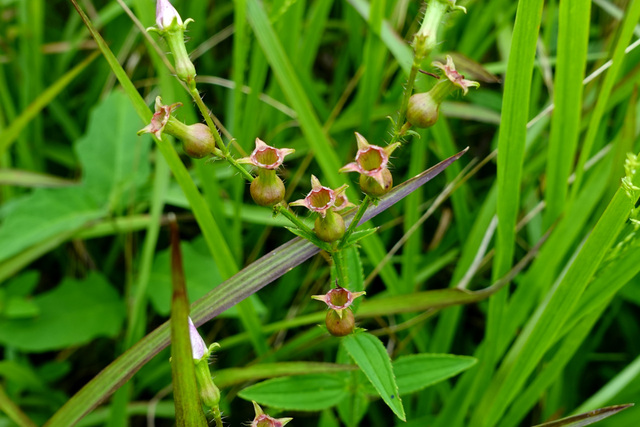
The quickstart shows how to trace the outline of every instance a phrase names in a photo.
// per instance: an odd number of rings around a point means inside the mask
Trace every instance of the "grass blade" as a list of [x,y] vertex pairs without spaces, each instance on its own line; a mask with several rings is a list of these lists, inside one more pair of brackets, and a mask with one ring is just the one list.
[[590,425],[617,413],[630,407],[634,404],[625,404],[623,405],[617,405],[595,410],[582,414],[565,418],[560,420],[550,422],[538,425],[533,427],[580,427]]

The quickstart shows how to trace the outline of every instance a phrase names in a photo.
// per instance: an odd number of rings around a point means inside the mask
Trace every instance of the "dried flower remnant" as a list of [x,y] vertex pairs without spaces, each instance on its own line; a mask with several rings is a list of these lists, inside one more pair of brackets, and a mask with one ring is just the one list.
[[138,135],[149,133],[153,134],[157,139],[162,140],[162,134],[170,118],[173,111],[182,106],[180,102],[169,105],[164,105],[160,96],[157,96],[155,102],[155,111],[149,124],[137,132]]
[[261,206],[272,206],[278,203],[284,199],[285,191],[284,182],[276,175],[276,169],[281,166],[286,156],[293,153],[295,150],[290,148],[278,149],[268,145],[263,141],[256,137],[255,148],[250,156],[238,160],[238,163],[245,164],[250,164],[256,167],[258,176],[251,182],[250,193],[255,203]]
[[325,303],[331,309],[341,312],[351,306],[355,299],[366,294],[366,291],[356,292],[352,292],[342,287],[338,287],[332,289],[323,295],[313,295],[311,298]]
[[329,291],[324,295],[314,295],[312,298],[325,303],[329,308],[325,318],[325,324],[331,335],[339,337],[348,335],[354,331],[355,327],[355,318],[353,313],[349,308],[355,299],[367,293],[365,292],[352,292],[344,288],[338,287]]
[[446,65],[435,61],[432,65],[443,70],[447,78],[440,81],[428,92],[415,94],[410,97],[407,112],[407,121],[416,127],[425,128],[434,125],[438,119],[440,106],[446,97],[458,89],[463,90],[463,95],[467,95],[469,87],[480,87],[479,83],[474,81],[468,80],[456,70],[452,57],[447,55]]
[[315,233],[320,240],[327,242],[333,242],[340,239],[345,234],[346,228],[344,221],[341,215],[336,212],[342,210],[351,205],[343,194],[348,186],[346,184],[334,190],[328,187],[323,186],[317,178],[312,175],[311,179],[312,189],[305,198],[293,202],[289,205],[296,206],[303,206],[315,213],[319,214],[315,221],[314,229]]
[[442,64],[441,62],[437,61],[433,62],[432,65],[444,71],[445,75],[451,83],[456,86],[463,90],[463,93],[465,96],[468,92],[469,87],[474,87],[476,88],[480,86],[478,82],[470,80],[465,79],[456,69],[455,65],[451,56],[447,54],[446,59],[446,64]]
[[374,145],[369,144],[367,140],[360,134],[356,132],[356,136],[358,149],[354,162],[348,164],[341,168],[339,172],[358,172],[360,175],[360,186],[363,192],[374,197],[379,197],[386,193],[392,188],[393,184],[392,176],[388,168],[388,162],[393,151],[400,146],[400,143],[394,143],[384,148]]
[[293,419],[291,418],[284,418],[276,419],[270,416],[265,414],[260,406],[254,401],[252,401],[254,408],[255,416],[250,426],[253,427],[283,427]]
[[187,155],[193,158],[200,159],[205,157],[214,153],[216,148],[213,135],[208,127],[202,123],[198,123],[191,125],[187,125],[181,122],[172,116],[172,112],[182,105],[181,103],[176,103],[169,105],[164,105],[160,96],[157,96],[155,104],[155,112],[149,125],[138,131],[138,135],[145,133],[151,133],[161,141],[163,132],[176,137],[182,142],[183,149]]
[[238,163],[251,164],[261,169],[275,170],[282,165],[285,157],[295,152],[295,150],[290,148],[278,149],[268,145],[260,139],[256,137],[255,144],[255,148],[249,157],[238,159]]

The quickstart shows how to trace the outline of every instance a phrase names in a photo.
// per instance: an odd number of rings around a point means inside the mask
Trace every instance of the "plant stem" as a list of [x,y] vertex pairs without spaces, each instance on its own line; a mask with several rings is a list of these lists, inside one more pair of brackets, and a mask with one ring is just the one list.
[[213,408],[212,409],[213,413],[215,422],[216,423],[216,427],[223,427],[223,425],[221,417],[221,413],[218,406],[217,406]]
[[336,277],[338,284],[340,287],[348,289],[349,282],[344,259],[344,251],[340,249],[336,249],[332,254],[332,260],[333,260],[336,272]]
[[198,107],[202,116],[203,116],[207,125],[210,129],[214,137],[217,146],[222,153],[222,157],[230,163],[233,167],[237,169],[240,173],[248,182],[252,182],[255,178],[233,158],[229,151],[227,146],[225,145],[220,136],[217,128],[211,119],[209,110],[203,102],[198,91],[195,87],[190,90],[190,94]]
[[315,233],[292,212],[289,210],[287,205],[283,202],[275,207],[277,212],[283,215],[294,225],[303,231],[313,235]]
[[357,212],[341,240],[338,245],[338,249],[342,249],[346,244],[350,235],[354,232],[358,225],[364,214],[371,204],[372,200],[370,196],[366,195],[359,207]]
[[397,119],[390,144],[392,144],[400,140],[400,138],[404,132],[402,132],[408,106],[409,99],[411,96],[419,68],[423,58],[416,55],[414,55],[414,59],[407,82],[405,85],[400,108],[399,115]]

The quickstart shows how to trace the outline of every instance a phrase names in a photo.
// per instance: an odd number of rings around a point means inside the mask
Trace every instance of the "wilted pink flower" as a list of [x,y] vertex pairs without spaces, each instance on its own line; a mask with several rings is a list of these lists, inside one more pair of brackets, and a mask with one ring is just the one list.
[[358,149],[355,159],[356,161],[348,164],[341,168],[339,172],[357,172],[363,175],[373,178],[384,189],[387,185],[385,181],[385,171],[387,168],[390,156],[393,151],[400,146],[400,143],[395,143],[384,148],[374,145],[369,144],[367,140],[360,134],[356,132],[355,134],[357,139]]
[[252,401],[254,407],[255,415],[254,419],[251,424],[251,427],[282,427],[292,420],[292,418],[284,418],[276,419],[265,414],[259,405],[254,401]]
[[455,65],[451,56],[447,55],[446,58],[446,64],[436,61],[432,63],[432,65],[443,70],[446,76],[453,84],[457,86],[463,90],[463,94],[466,95],[469,87],[478,87],[481,85],[477,82],[465,79],[463,75],[456,71]]
[[163,105],[161,97],[157,95],[155,103],[155,112],[152,117],[150,124],[145,127],[136,133],[139,135],[146,133],[151,133],[160,140],[162,139],[162,133],[170,117],[172,112],[182,105],[182,103],[176,103],[169,105]]
[[257,137],[255,143],[255,148],[249,157],[242,158],[238,160],[238,163],[251,164],[260,168],[274,170],[281,166],[286,155],[292,154],[296,150],[288,148],[278,149],[268,145]]
[[328,210],[332,208],[335,210],[336,201],[340,198],[348,186],[346,184],[334,190],[324,186],[320,182],[313,174],[311,178],[312,189],[305,198],[290,203],[290,205],[297,206],[304,206],[310,210],[318,213],[323,217],[325,217]]
[[177,25],[183,25],[183,22],[179,14],[170,2],[169,0],[157,0],[156,7],[156,24],[159,29],[163,30],[168,27],[176,20]]
[[366,294],[366,291],[356,292],[352,292],[342,287],[338,287],[332,289],[323,295],[314,295],[310,298],[326,303],[329,308],[339,312],[349,307],[356,298]]

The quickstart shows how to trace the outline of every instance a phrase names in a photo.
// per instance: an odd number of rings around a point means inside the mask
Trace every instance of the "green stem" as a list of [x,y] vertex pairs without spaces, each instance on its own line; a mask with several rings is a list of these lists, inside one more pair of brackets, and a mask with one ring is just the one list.
[[423,58],[415,55],[411,70],[406,84],[404,90],[398,118],[395,124],[395,127],[390,145],[398,141],[402,135],[402,131],[405,120],[409,99],[411,96],[419,68]]
[[212,409],[213,413],[215,422],[216,423],[216,427],[223,427],[223,425],[221,417],[221,413],[218,406],[217,406],[213,408]]
[[341,240],[338,244],[337,248],[340,250],[345,246],[351,234],[354,232],[367,209],[368,209],[372,202],[371,196],[366,195],[359,207],[357,212]]
[[349,284],[348,276],[344,259],[344,252],[340,249],[338,249],[332,253],[332,260],[333,260],[336,272],[336,278],[339,286],[348,290]]
[[312,235],[314,234],[313,230],[311,229],[303,222],[292,212],[288,208],[284,202],[280,204],[275,206],[276,212],[280,213],[286,217],[291,223],[301,230]]
[[203,102],[197,89],[195,87],[190,90],[190,94],[198,107],[202,116],[203,116],[207,125],[210,129],[214,137],[217,146],[221,151],[224,159],[230,163],[248,182],[252,182],[255,178],[233,158],[229,151],[227,146],[224,143],[221,138],[217,128],[211,118],[209,110]]

